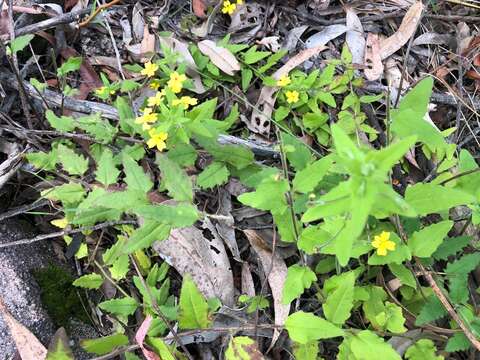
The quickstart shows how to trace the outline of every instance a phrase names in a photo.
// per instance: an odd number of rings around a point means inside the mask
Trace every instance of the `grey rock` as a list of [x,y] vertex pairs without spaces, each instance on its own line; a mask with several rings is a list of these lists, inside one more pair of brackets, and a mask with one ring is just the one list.
[[[40,269],[48,265],[49,255],[48,243],[39,242],[32,244],[0,249],[0,296],[13,317],[29,329],[46,347],[54,332],[54,327],[49,317],[41,303],[40,290],[32,275],[32,270]],[[34,236],[31,225],[25,222],[7,220],[0,223],[0,243],[4,243]],[[0,316],[0,360],[14,359],[16,352],[15,344],[11,338],[7,327],[2,316]]]

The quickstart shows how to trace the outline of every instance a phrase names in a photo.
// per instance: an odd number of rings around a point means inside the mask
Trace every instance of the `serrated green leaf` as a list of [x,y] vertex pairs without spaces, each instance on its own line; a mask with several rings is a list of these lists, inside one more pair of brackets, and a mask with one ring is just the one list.
[[326,319],[337,325],[341,325],[349,318],[353,307],[354,291],[355,276],[354,272],[349,272],[344,276],[342,281],[339,285],[333,292],[329,293],[325,303],[322,306]]
[[43,152],[34,152],[26,154],[27,161],[31,164],[36,168],[40,170],[54,170],[57,160],[57,152],[53,150],[47,153]]
[[68,116],[62,116],[60,117],[56,116],[54,112],[50,110],[47,110],[45,114],[47,120],[51,126],[53,128],[57,130],[65,132],[69,132],[75,129],[75,123],[72,117]]
[[81,184],[77,183],[69,183],[60,185],[53,188],[42,191],[41,195],[49,200],[53,200],[60,201],[65,204],[71,204],[76,203],[82,201],[85,195],[85,191]]
[[157,153],[156,161],[161,171],[162,180],[169,193],[175,200],[193,202],[193,189],[191,179],[180,166],[163,154]]
[[436,260],[447,260],[448,257],[454,255],[465,247],[469,244],[471,240],[471,236],[459,236],[461,237],[448,238],[442,243],[432,255]]
[[449,339],[446,345],[445,350],[445,351],[450,352],[462,351],[467,350],[471,348],[471,344],[470,342],[463,332],[457,332]]
[[293,351],[295,358],[295,360],[317,360],[318,358],[318,351],[319,353],[318,345],[318,341],[314,341],[304,344],[294,343],[293,347]]
[[415,278],[410,270],[402,264],[391,263],[387,265],[389,266],[388,267],[393,274],[394,275],[401,281],[402,285],[410,286],[411,287],[415,289],[416,289],[417,284],[415,280]]
[[80,287],[88,289],[97,289],[102,285],[104,280],[101,275],[94,273],[90,274],[84,275],[76,279],[73,283],[74,286]]
[[144,224],[133,232],[125,244],[122,248],[122,251],[126,254],[130,254],[140,249],[146,248],[152,245],[156,241],[165,240],[168,236],[170,232],[171,226],[163,223],[151,220],[147,220]]
[[25,35],[19,36],[14,39],[10,44],[10,49],[13,55],[14,54],[23,50],[31,41],[34,37],[34,34],[27,34]]
[[117,129],[110,124],[108,120],[103,120],[100,113],[90,115],[81,117],[75,119],[76,128],[77,127],[92,135],[95,140],[104,144],[110,143],[113,139],[116,133],[117,133]]
[[98,222],[103,221],[115,221],[119,220],[122,214],[121,210],[98,207],[99,208],[94,208],[82,210],[77,211],[73,220],[72,219],[72,224],[79,225],[93,225]]
[[119,281],[125,278],[125,277],[129,270],[129,266],[130,264],[128,255],[122,255],[117,258],[109,269],[112,279]]
[[301,344],[305,344],[317,340],[342,336],[344,336],[344,331],[328,321],[317,316],[311,313],[307,313],[302,311],[298,311],[288,316],[285,322],[285,327],[291,339]]
[[223,163],[217,162],[213,162],[201,172],[198,176],[197,180],[197,184],[203,189],[207,189],[224,184],[228,180],[229,172],[227,168]]
[[95,173],[96,177],[96,180],[103,184],[103,185],[107,187],[112,184],[116,183],[120,172],[116,167],[113,159],[113,155],[110,149],[104,149],[100,158],[97,165],[97,169]]
[[262,210],[272,210],[279,209],[286,206],[286,201],[283,195],[288,191],[288,184],[286,180],[267,179],[258,185],[254,192],[245,193],[239,196],[238,199],[243,204]]
[[82,340],[81,343],[82,348],[86,351],[92,353],[99,355],[103,355],[108,353],[115,349],[115,348],[120,346],[127,345],[129,341],[127,336],[120,334],[111,335],[103,337],[96,339]]
[[419,231],[413,233],[413,234],[408,240],[408,245],[414,256],[427,258],[431,256],[437,249],[447,235],[449,231],[453,225],[452,221],[447,220],[426,227]]
[[124,316],[132,315],[135,312],[139,305],[136,300],[130,297],[125,297],[121,298],[108,300],[98,304],[98,307],[103,310],[115,315]]
[[190,166],[194,165],[197,157],[197,153],[194,147],[190,144],[178,143],[180,144],[176,144],[171,148],[170,148],[167,154],[168,158],[174,162],[181,166]]
[[313,282],[317,280],[315,273],[308,267],[302,266],[296,264],[289,267],[288,270],[287,275],[283,289],[283,298],[282,302],[285,304],[288,304],[302,294],[303,294],[304,290],[310,288]]
[[123,157],[123,164],[125,175],[125,181],[127,185],[130,190],[138,190],[146,193],[153,187],[153,183],[150,179],[148,175],[144,172],[143,168],[136,163],[131,157],[125,154]]
[[65,330],[62,326],[56,332],[53,338],[50,342],[47,355],[46,360],[74,360],[74,357],[70,348],[69,344],[69,340]]
[[293,186],[293,190],[303,193],[308,193],[314,190],[315,188],[320,182],[331,167],[333,163],[333,158],[330,156],[326,156],[319,160],[307,165],[303,170],[297,172],[292,182]]
[[183,279],[180,295],[179,306],[180,311],[179,318],[179,327],[182,329],[197,329],[208,328],[211,322],[208,317],[208,304],[205,298],[200,292],[189,274],[186,274]]
[[195,206],[186,204],[181,204],[176,206],[164,205],[147,205],[139,207],[133,210],[135,213],[148,219],[174,227],[186,227],[190,226],[198,220],[199,214]]
[[407,350],[405,354],[405,358],[411,360],[442,360],[445,358],[442,356],[437,356],[436,353],[437,350],[432,340],[428,339],[420,339],[414,344],[410,346]]
[[290,165],[298,171],[304,169],[312,160],[312,155],[307,145],[290,134],[282,133],[281,136],[281,140],[283,141],[286,152],[287,159]]
[[82,58],[80,57],[70,57],[57,69],[57,73],[58,77],[63,77],[69,73],[72,72],[79,70],[81,66],[82,62]]
[[391,345],[387,343],[381,338],[371,331],[367,330],[363,330],[354,335],[350,340],[350,348],[352,352],[356,359],[375,359],[381,354],[382,360],[401,360],[400,355],[393,349]]
[[454,189],[438,185],[431,184],[418,183],[414,185],[406,188],[405,199],[408,204],[414,208],[419,215],[424,215],[441,212],[455,206],[469,204],[475,202],[475,197],[472,195],[459,190]]
[[432,295],[427,300],[421,310],[415,321],[415,325],[419,326],[439,319],[448,314],[440,301],[436,296]]
[[65,171],[66,171],[71,175],[83,175],[88,169],[88,160],[83,156],[78,154],[73,150],[62,144],[60,144],[57,149],[58,159]]

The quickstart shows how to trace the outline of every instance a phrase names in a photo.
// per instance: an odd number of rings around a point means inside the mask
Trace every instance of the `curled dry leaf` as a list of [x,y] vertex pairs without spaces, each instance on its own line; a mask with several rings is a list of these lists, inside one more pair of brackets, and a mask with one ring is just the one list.
[[346,43],[352,55],[352,64],[363,64],[365,53],[366,40],[365,40],[363,28],[360,20],[357,15],[355,11],[352,7],[346,7],[346,25],[348,29],[346,33]]
[[[274,303],[274,310],[275,314],[274,319],[275,325],[283,326],[290,310],[290,305],[285,305],[282,303],[283,291],[284,286],[287,275],[287,267],[284,261],[277,253],[273,253],[265,248],[264,243],[255,230],[244,230],[244,232],[251,245],[258,256],[263,269],[267,277],[268,282],[270,286]],[[275,328],[270,349],[274,345],[280,334]]]
[[289,52],[294,51],[296,47],[299,40],[302,35],[306,30],[308,27],[308,25],[303,25],[291,29],[287,34],[283,43],[283,44],[282,48],[288,51]]
[[345,33],[348,29],[347,25],[337,24],[333,24],[335,25],[330,25],[326,27],[321,31],[311,36],[307,39],[305,43],[307,48],[312,48],[326,45],[330,41]]
[[22,360],[44,360],[47,355],[47,350],[35,336],[24,326],[20,323],[10,314],[0,297],[0,312],[3,317],[6,324],[10,331],[10,334],[15,343],[18,352]]
[[[270,121],[275,103],[274,95],[278,88],[279,87],[274,87],[264,86],[261,91],[252,113],[250,121],[246,123],[247,127],[254,132],[268,137],[270,130]],[[290,74],[289,72],[310,58],[316,55],[325,49],[325,46],[319,46],[313,48],[305,49],[290,59],[279,69],[271,76],[276,80],[280,79],[281,76]]]
[[369,33],[367,37],[366,44],[365,58],[364,63],[366,67],[364,71],[366,78],[371,81],[375,81],[381,77],[383,73],[383,66],[380,55],[380,45],[379,38],[377,34]]
[[405,15],[397,31],[391,36],[384,40],[380,42],[380,54],[382,60],[387,58],[394,53],[404,46],[407,42],[414,34],[416,30],[422,14],[424,6],[420,0],[411,6]]
[[245,294],[251,297],[255,296],[255,289],[252,274],[251,275],[250,267],[248,263],[244,262],[243,264],[242,262],[241,281],[241,288],[242,294]]
[[225,306],[232,306],[234,303],[234,292],[233,277],[228,257],[224,245],[210,220],[206,219],[203,224],[203,232],[194,226],[190,227],[172,230],[168,239],[160,242],[156,242],[153,246],[154,250],[168,263],[176,269],[182,275],[189,273],[194,281],[198,288],[206,298],[218,297]]
[[207,5],[206,4],[206,0],[192,0],[192,5],[193,11],[196,16],[201,18],[205,18],[206,16]]
[[219,188],[219,207],[217,211],[220,215],[224,216],[226,218],[223,220],[219,220],[215,222],[215,226],[218,233],[229,249],[232,254],[233,258],[238,261],[241,261],[240,254],[235,234],[234,225],[234,219],[230,212],[232,211],[231,194],[227,190],[223,188]]
[[161,360],[160,357],[153,352],[144,347],[144,340],[148,331],[152,321],[152,317],[151,315],[147,315],[147,316],[142,323],[140,327],[137,331],[135,335],[135,340],[140,347],[142,351],[143,354],[147,360]]
[[257,45],[262,45],[266,47],[267,49],[273,51],[271,52],[276,52],[280,50],[281,46],[279,40],[280,40],[279,36],[272,36],[268,37],[265,37],[255,43],[259,44]]
[[224,72],[229,75],[234,75],[235,72],[240,70],[240,64],[232,53],[227,49],[219,46],[214,42],[210,40],[204,40],[198,43],[198,47],[201,52],[211,60],[214,65]]
[[441,34],[433,32],[427,32],[423,34],[422,34],[416,38],[415,39],[412,44],[413,46],[428,45],[437,45],[448,44],[453,38],[451,35],[447,34]]

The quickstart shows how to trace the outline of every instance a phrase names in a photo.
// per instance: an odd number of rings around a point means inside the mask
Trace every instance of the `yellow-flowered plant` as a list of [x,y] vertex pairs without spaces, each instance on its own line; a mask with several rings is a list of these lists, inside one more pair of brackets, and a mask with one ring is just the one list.
[[156,147],[159,151],[163,151],[166,147],[166,145],[165,141],[167,140],[168,136],[169,135],[165,132],[157,129],[150,129],[148,133],[150,137],[150,138],[147,142],[147,147],[152,148]]
[[380,256],[385,256],[387,255],[387,251],[394,251],[396,246],[395,242],[391,241],[390,238],[390,232],[384,231],[378,235],[375,236],[374,239],[371,244],[375,249],[377,249],[376,253]]
[[222,13],[225,14],[231,15],[235,12],[237,4],[235,3],[230,2],[232,1],[226,0],[223,2]]
[[285,94],[287,99],[287,103],[291,104],[295,103],[299,101],[299,95],[298,91],[293,90],[291,91],[287,91]]
[[147,101],[147,105],[150,107],[159,106],[165,95],[165,91],[163,88],[162,90],[157,92],[154,96],[148,98]]
[[158,65],[150,61],[146,63],[145,62],[144,69],[141,70],[141,74],[148,77],[153,77],[158,69],[159,67]]
[[176,71],[170,74],[170,78],[167,84],[168,88],[175,94],[181,92],[181,91],[183,87],[183,83],[187,78],[184,74],[180,74]]
[[161,84],[160,80],[158,79],[154,79],[150,82],[149,87],[154,90],[158,90],[160,88]]
[[103,86],[95,90],[95,94],[100,97],[105,97],[109,95],[113,95],[115,94],[115,90],[110,88],[106,86]]
[[158,114],[154,112],[153,112],[152,108],[146,107],[143,111],[143,115],[140,116],[135,119],[135,123],[138,124],[142,124],[142,126],[143,130],[147,130],[151,128],[151,124],[157,121],[157,118]]
[[196,98],[193,98],[189,96],[183,96],[179,99],[176,99],[172,101],[172,105],[175,106],[182,105],[185,110],[189,108],[191,106],[197,105],[198,102]]
[[288,75],[284,75],[280,77],[276,84],[280,87],[284,87],[290,84],[291,82],[291,80],[289,76]]

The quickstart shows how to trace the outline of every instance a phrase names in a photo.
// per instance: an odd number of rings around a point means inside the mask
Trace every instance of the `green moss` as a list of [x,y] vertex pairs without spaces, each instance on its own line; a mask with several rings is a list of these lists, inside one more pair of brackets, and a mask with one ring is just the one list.
[[[85,311],[77,288],[72,285],[74,278],[68,271],[51,263],[48,267],[32,272],[41,290],[41,299],[46,310],[57,327],[68,327],[69,319],[76,318],[84,322],[91,323]],[[86,300],[82,302],[86,305]]]

